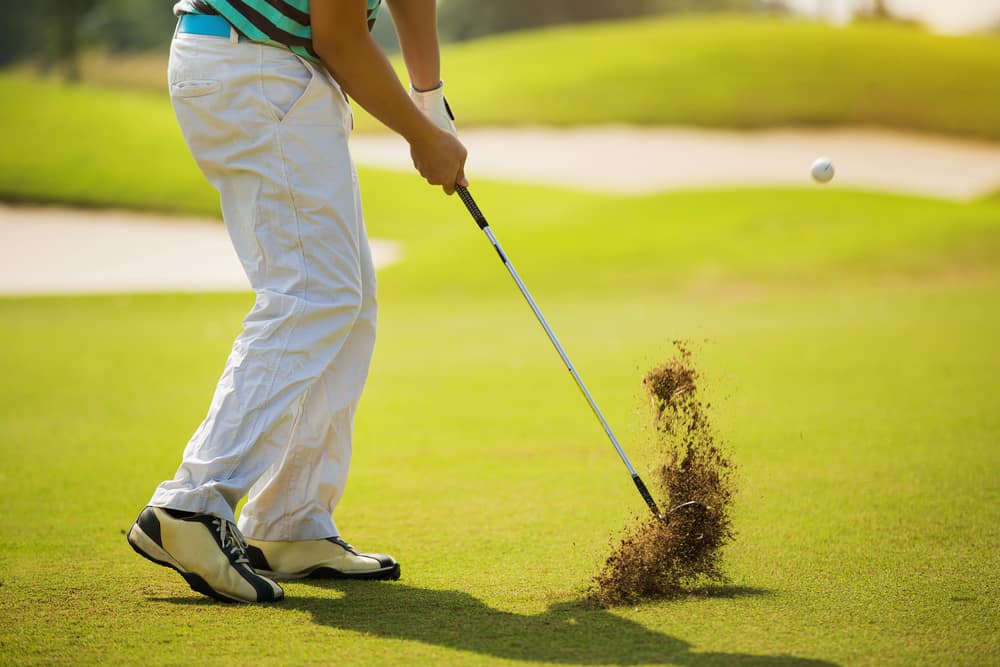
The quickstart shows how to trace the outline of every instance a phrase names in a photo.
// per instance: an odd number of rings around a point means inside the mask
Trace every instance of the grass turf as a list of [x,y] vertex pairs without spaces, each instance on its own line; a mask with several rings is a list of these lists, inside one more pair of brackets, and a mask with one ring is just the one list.
[[988,664],[998,652],[995,596],[1000,534],[992,510],[997,502],[1000,360],[993,352],[1000,329],[1000,277],[996,272],[999,207],[854,193],[795,191],[686,193],[659,197],[617,198],[494,184],[480,184],[476,193],[494,228],[641,470],[650,465],[637,412],[642,372],[669,354],[672,338],[692,338],[715,407],[713,417],[740,467],[735,523],[740,535],[725,559],[733,583],[680,601],[607,611],[580,606],[580,593],[607,553],[611,537],[643,504],[498,261],[455,200],[430,195],[413,178],[363,174],[372,233],[405,241],[407,261],[381,272],[381,332],[369,386],[359,416],[354,471],[337,520],[347,537],[363,548],[388,550],[404,562],[400,583],[289,584],[287,601],[272,607],[233,608],[198,598],[176,576],[133,555],[122,535],[157,481],[173,472],[182,445],[200,419],[248,298],[245,294],[0,300],[0,455],[0,648],[5,662],[287,663],[470,664],[510,662],[576,664],[810,664],[807,659],[853,664]]

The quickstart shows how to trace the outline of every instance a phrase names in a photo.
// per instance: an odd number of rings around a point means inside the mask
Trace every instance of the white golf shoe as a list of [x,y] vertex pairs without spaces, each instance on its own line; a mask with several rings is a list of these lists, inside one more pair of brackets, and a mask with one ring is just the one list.
[[279,580],[292,580],[308,578],[395,580],[400,578],[400,565],[390,555],[361,553],[337,536],[325,539],[285,542],[248,540],[247,557],[255,570],[269,577]]
[[283,589],[271,580],[256,573],[250,565],[246,555],[246,542],[234,524],[214,516],[154,507],[145,507],[127,534],[128,542],[137,553],[158,564],[176,569],[194,591],[225,602],[269,602],[283,600]]

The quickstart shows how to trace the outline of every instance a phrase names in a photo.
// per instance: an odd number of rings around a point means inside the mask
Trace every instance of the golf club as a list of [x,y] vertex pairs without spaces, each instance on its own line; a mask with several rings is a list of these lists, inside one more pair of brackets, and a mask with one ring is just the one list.
[[573,365],[520,277],[503,250],[489,226],[487,221],[467,188],[456,185],[456,191],[480,229],[484,232],[524,297],[587,401],[625,466],[640,494],[656,518],[665,522],[674,512],[697,508],[706,508],[703,504],[696,501],[689,501],[672,508],[664,515],[660,510],[648,489],[634,468],[580,376]]

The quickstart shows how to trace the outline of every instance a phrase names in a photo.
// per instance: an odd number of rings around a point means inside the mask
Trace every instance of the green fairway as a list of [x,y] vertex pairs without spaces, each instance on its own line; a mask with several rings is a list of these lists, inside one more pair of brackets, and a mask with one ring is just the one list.
[[639,381],[644,371],[670,354],[673,338],[692,339],[717,427],[739,466],[735,542],[725,554],[731,584],[679,600],[604,611],[579,602],[617,532],[644,507],[610,446],[499,262],[457,201],[432,193],[413,178],[369,172],[362,174],[372,234],[403,241],[406,260],[380,273],[381,329],[369,386],[358,417],[354,471],[337,518],[345,536],[362,549],[385,550],[403,562],[399,583],[289,583],[285,602],[269,607],[229,607],[200,598],[174,574],[134,556],[123,534],[157,482],[173,473],[184,443],[200,420],[242,315],[252,301],[247,294],[0,300],[0,481],[0,655],[5,663],[460,664],[512,663],[725,665],[884,664],[989,664],[1000,650],[997,606],[1000,397],[1000,273],[1000,207],[856,193],[788,190],[711,192],[624,198],[482,183],[474,190],[493,227],[641,471],[654,464],[644,446]]

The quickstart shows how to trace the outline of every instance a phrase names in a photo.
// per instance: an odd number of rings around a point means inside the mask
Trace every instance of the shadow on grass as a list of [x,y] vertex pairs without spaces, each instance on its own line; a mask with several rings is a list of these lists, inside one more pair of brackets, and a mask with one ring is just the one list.
[[[430,590],[394,583],[335,581],[302,582],[344,594],[336,599],[301,598],[291,595],[276,606],[310,613],[318,625],[393,639],[414,641],[511,660],[594,665],[605,664],[675,664],[695,667],[720,664],[777,667],[798,667],[828,665],[835,663],[783,655],[773,656],[732,653],[691,652],[689,642],[650,629],[600,608],[579,602],[557,604],[540,614],[522,615],[492,608],[467,593],[449,590]],[[697,595],[710,598],[730,598],[765,595],[769,592],[761,589],[722,586],[697,591]],[[161,600],[173,603],[197,603],[197,599],[172,598]]]

